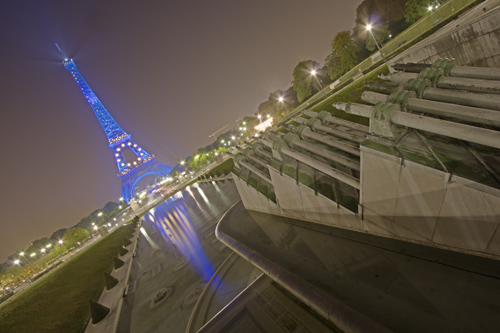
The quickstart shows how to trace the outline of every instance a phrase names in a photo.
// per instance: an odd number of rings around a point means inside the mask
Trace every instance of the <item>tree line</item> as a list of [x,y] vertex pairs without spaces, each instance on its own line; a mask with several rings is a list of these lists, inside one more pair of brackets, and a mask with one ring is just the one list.
[[[69,253],[74,249],[80,246],[88,240],[94,230],[94,226],[99,226],[116,216],[121,211],[120,204],[115,202],[109,202],[101,209],[96,210],[82,219],[72,227],[68,228],[63,228],[56,231],[49,237],[45,237],[32,241],[29,246],[9,256],[7,261],[0,265],[0,292],[8,286],[36,276],[41,272],[57,258]],[[15,264],[18,260],[19,264]]]
[[[184,166],[178,165],[171,174],[173,178],[183,170],[196,171],[214,161],[215,154],[220,153],[229,148],[234,142],[247,139],[253,135],[252,131],[257,124],[269,117],[278,120],[325,87],[335,81],[373,53],[377,48],[374,40],[365,27],[369,24],[373,27],[372,32],[378,43],[382,45],[425,15],[430,6],[440,5],[444,1],[428,0],[365,0],[356,8],[356,16],[353,29],[340,31],[335,34],[330,43],[331,51],[322,64],[315,60],[302,60],[295,67],[292,73],[291,86],[285,89],[279,89],[270,93],[267,99],[259,104],[254,115],[245,117],[237,122],[236,127],[218,136],[214,142],[203,148],[199,148],[195,154],[186,158]],[[315,76],[310,73],[315,70]]]
[[[340,31],[336,33],[330,43],[331,53],[327,56],[322,65],[316,60],[302,60],[295,67],[292,74],[293,79],[290,87],[285,90],[277,90],[269,95],[268,99],[258,106],[258,114],[268,114],[278,119],[326,86],[335,81],[378,49],[374,40],[365,27],[371,24],[373,34],[379,45],[383,45],[393,36],[397,35],[426,14],[430,6],[440,5],[444,1],[422,0],[365,0],[356,8],[356,16],[353,29]],[[316,74],[315,76],[310,73],[314,70]]]

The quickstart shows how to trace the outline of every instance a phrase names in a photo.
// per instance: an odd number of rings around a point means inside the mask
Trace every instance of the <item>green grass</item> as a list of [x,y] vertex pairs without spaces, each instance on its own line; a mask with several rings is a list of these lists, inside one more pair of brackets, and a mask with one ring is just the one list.
[[97,300],[105,283],[103,276],[103,272],[110,272],[113,265],[113,259],[116,255],[125,235],[128,231],[128,227],[121,227],[69,261],[48,276],[42,279],[6,304],[0,307],[0,332],[81,332],[90,313],[89,306],[89,299]]
[[323,111],[329,111],[333,116],[368,126],[369,122],[368,118],[353,115],[337,109],[332,106],[333,103],[338,102],[350,102],[367,104],[361,101],[361,95],[367,89],[364,87],[364,83],[381,81],[378,77],[378,75],[388,72],[387,66],[383,66],[367,75],[338,92],[312,107],[310,110],[318,112]]

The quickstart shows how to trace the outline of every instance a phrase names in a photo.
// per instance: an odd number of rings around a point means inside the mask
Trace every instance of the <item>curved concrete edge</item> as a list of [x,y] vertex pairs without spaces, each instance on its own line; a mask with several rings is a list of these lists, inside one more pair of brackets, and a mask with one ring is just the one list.
[[312,285],[306,281],[255,251],[224,232],[225,225],[231,222],[231,217],[232,213],[240,202],[238,202],[229,209],[219,222],[216,229],[216,235],[218,239],[262,271],[272,279],[319,314],[342,330],[348,332],[357,332],[361,333],[368,332],[376,333],[391,332],[390,330],[379,323],[365,316],[339,300]]
[[221,330],[216,330],[218,325],[217,320],[219,315],[227,311],[232,314],[233,317],[237,315],[237,314],[240,309],[235,309],[234,305],[238,302],[238,298],[245,295],[252,291],[252,289],[257,289],[266,284],[270,282],[264,274],[260,274],[260,276],[244,289],[240,294],[230,302],[222,309],[220,311],[217,315],[213,317],[208,321],[197,331],[198,333],[205,332],[218,332]]
[[219,267],[205,287],[197,301],[190,316],[186,330],[186,333],[195,333],[200,328],[204,325],[204,316],[206,313],[210,304],[209,302],[216,292],[218,286],[213,284],[220,284],[221,280],[215,278],[226,273],[231,267],[233,263],[237,260],[238,257],[233,251]]

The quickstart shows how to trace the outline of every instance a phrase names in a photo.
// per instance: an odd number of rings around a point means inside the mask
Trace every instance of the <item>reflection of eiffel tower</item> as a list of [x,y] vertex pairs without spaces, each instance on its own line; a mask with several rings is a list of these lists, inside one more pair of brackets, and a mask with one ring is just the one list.
[[[73,60],[63,60],[64,67],[71,73],[94,112],[107,136],[109,143],[109,147],[113,150],[119,172],[118,176],[122,184],[122,196],[127,203],[134,197],[134,190],[139,180],[148,175],[157,175],[166,176],[173,169],[157,161],[154,155],[148,153],[132,140],[131,135],[125,133],[111,116],[85,81],[79,72]],[[127,150],[135,154],[136,159],[127,161],[124,154]]]

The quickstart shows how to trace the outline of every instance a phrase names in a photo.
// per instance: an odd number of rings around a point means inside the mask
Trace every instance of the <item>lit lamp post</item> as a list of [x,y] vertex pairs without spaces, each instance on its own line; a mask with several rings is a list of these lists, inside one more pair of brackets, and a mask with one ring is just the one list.
[[316,74],[317,74],[316,70],[312,69],[314,70],[310,70],[312,71],[310,72],[312,76],[314,76],[320,87],[320,88],[326,98],[326,94],[323,90],[323,88]]
[[287,110],[287,109],[286,105],[284,101],[284,99],[281,95],[278,99],[280,103],[281,103],[284,105],[286,112]]
[[372,37],[374,41],[379,52],[383,58],[384,61],[387,66],[387,61],[383,53],[382,52],[380,47],[372,31],[372,27],[371,25],[367,25],[366,28],[368,30]]
[[[33,270],[34,273],[35,271],[35,270],[31,263],[26,257],[24,253],[25,252],[20,252],[19,254],[25,259]],[[33,252],[31,256],[33,256],[36,254],[34,253]]]
[[19,265],[19,266],[27,277],[29,281],[30,285],[32,282],[31,277],[27,274],[23,267],[20,265],[20,261],[19,260],[15,260],[14,263],[14,264]]

